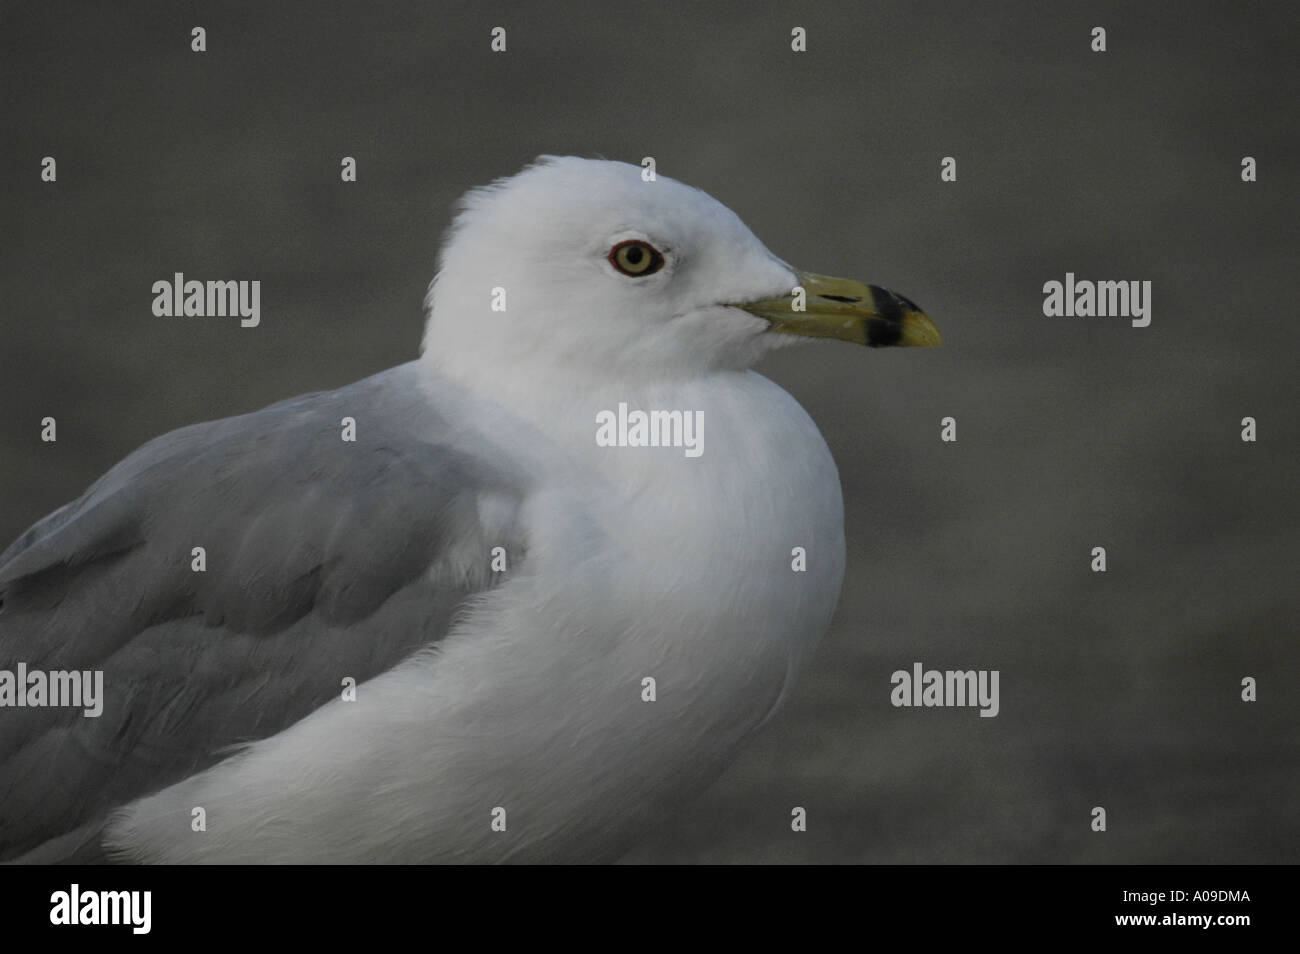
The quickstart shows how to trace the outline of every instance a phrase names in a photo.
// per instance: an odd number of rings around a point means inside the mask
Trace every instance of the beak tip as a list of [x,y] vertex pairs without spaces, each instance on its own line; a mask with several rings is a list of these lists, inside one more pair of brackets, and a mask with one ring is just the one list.
[[932,320],[928,315],[918,309],[906,313],[902,322],[902,339],[899,343],[906,346],[935,348],[942,346],[942,338],[940,333]]

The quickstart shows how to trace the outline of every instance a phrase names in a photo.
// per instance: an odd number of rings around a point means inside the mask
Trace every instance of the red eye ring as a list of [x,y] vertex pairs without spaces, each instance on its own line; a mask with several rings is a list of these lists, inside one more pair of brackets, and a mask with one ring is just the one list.
[[621,273],[630,277],[639,278],[658,271],[664,266],[664,259],[661,253],[645,241],[634,239],[617,243],[609,252],[608,259],[612,266]]

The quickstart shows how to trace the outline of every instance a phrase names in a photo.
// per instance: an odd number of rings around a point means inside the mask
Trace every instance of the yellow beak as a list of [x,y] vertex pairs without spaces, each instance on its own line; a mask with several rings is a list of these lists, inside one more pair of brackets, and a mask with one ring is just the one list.
[[811,337],[833,338],[873,347],[896,346],[936,347],[941,344],[940,334],[930,318],[911,301],[885,288],[852,280],[799,272],[799,282],[790,295],[736,304],[736,306],[771,322],[771,332]]

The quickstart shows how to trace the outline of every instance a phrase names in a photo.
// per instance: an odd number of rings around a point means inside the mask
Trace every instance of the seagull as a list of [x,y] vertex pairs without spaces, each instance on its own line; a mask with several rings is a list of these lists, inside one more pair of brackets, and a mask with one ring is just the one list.
[[[545,155],[515,175],[470,191],[460,202],[426,298],[427,322],[419,358],[356,383],[158,436],[116,465],[77,499],[41,520],[0,555],[0,672],[27,674],[0,702],[0,860],[13,862],[256,863],[602,862],[618,859],[654,825],[708,786],[779,707],[833,617],[846,565],[841,490],[834,460],[816,426],[794,398],[750,368],[777,346],[822,337],[871,346],[938,346],[936,327],[912,301],[878,286],[799,271],[772,254],[730,209],[700,190],[622,162]],[[103,677],[99,710],[14,697],[61,672]]]

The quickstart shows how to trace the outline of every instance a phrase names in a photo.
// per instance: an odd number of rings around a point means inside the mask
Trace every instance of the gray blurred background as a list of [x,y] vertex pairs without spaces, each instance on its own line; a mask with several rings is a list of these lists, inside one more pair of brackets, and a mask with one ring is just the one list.
[[[1297,202],[1300,9],[1294,4],[611,3],[222,5],[9,4],[0,12],[3,226],[0,281],[0,548],[152,435],[366,376],[417,355],[422,299],[451,203],[464,191],[550,152],[658,162],[659,172],[703,188],[737,211],[776,254],[807,269],[882,282],[921,302],[944,333],[943,350],[870,352],[830,343],[779,352],[762,369],[808,407],[840,463],[851,561],[836,623],[786,709],[709,792],[632,854],[634,861],[1039,862],[1300,861],[1297,540]],[[171,275],[262,280],[262,327],[243,331],[233,319],[156,319],[150,284]],[[937,669],[1000,669],[1001,715],[983,720],[971,709],[893,709],[889,675],[918,661]],[[1043,317],[1041,285],[1069,271],[1082,278],[1151,280],[1153,323]],[[338,181],[343,155],[358,158],[358,183]],[[38,181],[44,155],[58,158],[58,184]],[[508,53],[489,52],[490,28],[507,27]],[[39,420],[57,417],[59,442],[40,443]],[[1090,572],[1090,548],[1107,547],[1109,572]],[[941,417],[958,419],[958,443],[939,441]],[[189,30],[207,28],[208,53],[190,53]],[[808,29],[808,53],[790,52],[791,27]],[[1240,680],[1258,678],[1259,702],[1240,702]],[[793,805],[808,809],[808,832],[789,831]],[[958,182],[939,181],[941,157],[957,158]],[[1108,52],[1090,52],[1091,27],[1107,28]],[[1108,832],[1090,832],[1090,809],[1107,808]],[[1245,415],[1258,418],[1258,443],[1239,440]],[[1239,180],[1245,155],[1258,159],[1258,183]]]

